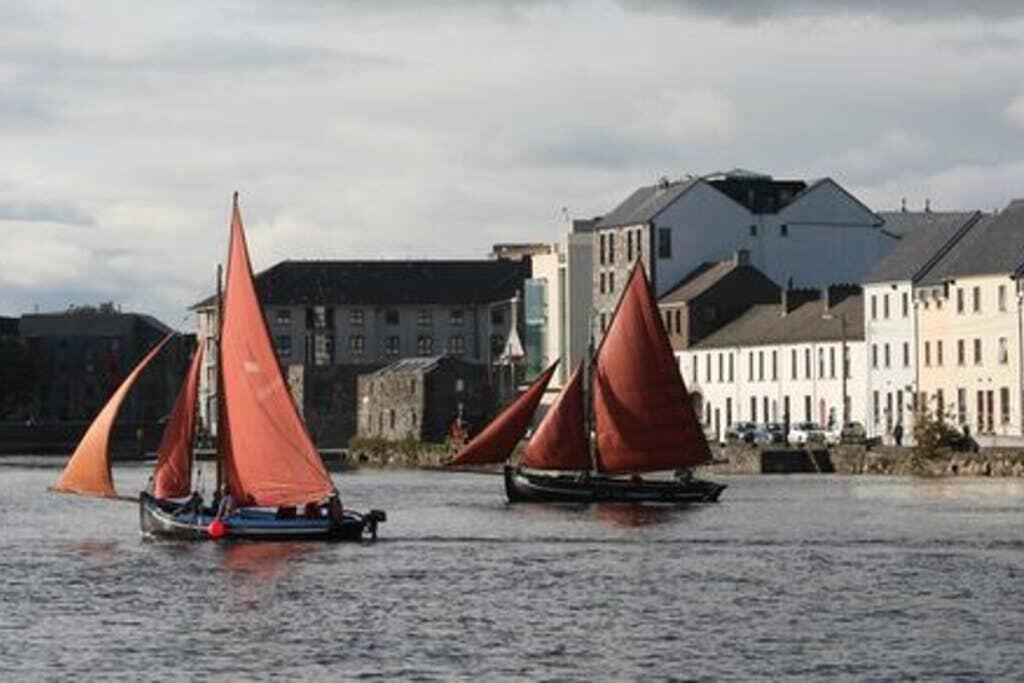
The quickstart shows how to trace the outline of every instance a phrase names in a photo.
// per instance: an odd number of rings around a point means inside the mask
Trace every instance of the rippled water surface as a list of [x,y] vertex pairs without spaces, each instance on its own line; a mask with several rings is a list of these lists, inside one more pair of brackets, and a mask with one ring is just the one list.
[[[0,470],[0,677],[6,680],[69,676],[233,680],[254,678],[335,679],[343,677],[439,679],[806,678],[1015,678],[1024,675],[1024,483],[1010,480],[927,480],[863,477],[731,477],[721,505],[687,509],[506,505],[499,477],[423,472],[361,472],[337,477],[347,505],[386,508],[390,517],[377,544],[260,544],[148,542],[140,538],[135,505],[43,493],[57,471],[6,464]],[[120,491],[137,491],[149,474],[143,467],[121,467],[114,472]]]

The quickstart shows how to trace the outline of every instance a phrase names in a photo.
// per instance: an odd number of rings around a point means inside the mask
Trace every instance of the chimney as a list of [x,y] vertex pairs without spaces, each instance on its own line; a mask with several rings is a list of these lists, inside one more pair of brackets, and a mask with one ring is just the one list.
[[829,313],[833,305],[834,293],[832,285],[825,285],[823,293],[824,309],[824,313],[827,314]]
[[746,266],[750,264],[750,252],[746,249],[739,249],[734,251],[733,260],[734,265],[739,266]]
[[787,286],[787,288],[781,290],[781,317],[786,317],[789,311],[790,290]]

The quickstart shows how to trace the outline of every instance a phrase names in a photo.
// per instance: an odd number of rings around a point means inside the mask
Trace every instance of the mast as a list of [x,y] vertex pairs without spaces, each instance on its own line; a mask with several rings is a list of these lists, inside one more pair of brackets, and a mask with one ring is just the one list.
[[216,467],[216,478],[214,492],[214,497],[219,498],[223,487],[224,467],[224,430],[223,432],[225,414],[222,390],[223,386],[221,374],[221,333],[223,326],[222,265],[218,263],[216,281],[216,325],[213,337],[213,342],[215,349],[215,389],[217,412],[217,437],[215,457]]
[[592,388],[593,372],[593,367],[595,356],[594,336],[595,310],[591,309],[590,313],[591,317],[588,333],[587,356],[583,365],[584,370],[582,391],[583,395],[584,415],[584,425],[591,472],[596,474],[598,470],[597,464],[596,441],[593,437],[594,429],[593,392]]

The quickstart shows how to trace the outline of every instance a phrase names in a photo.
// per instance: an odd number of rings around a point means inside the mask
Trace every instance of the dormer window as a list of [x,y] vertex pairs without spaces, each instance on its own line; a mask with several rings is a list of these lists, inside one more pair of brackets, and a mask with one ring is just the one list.
[[757,225],[755,224],[751,224],[749,230],[749,232],[751,237],[756,237],[757,235]]

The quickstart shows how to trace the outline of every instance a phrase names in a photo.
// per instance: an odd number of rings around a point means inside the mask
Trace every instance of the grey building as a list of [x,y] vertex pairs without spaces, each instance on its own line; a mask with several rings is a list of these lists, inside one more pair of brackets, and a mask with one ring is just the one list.
[[430,357],[404,359],[371,373],[361,375],[358,380],[358,436],[364,438],[380,438],[389,440],[414,439],[435,442],[443,442],[454,419],[459,416],[469,424],[471,430],[480,429],[491,405],[487,368],[479,363],[471,363],[449,356]]

